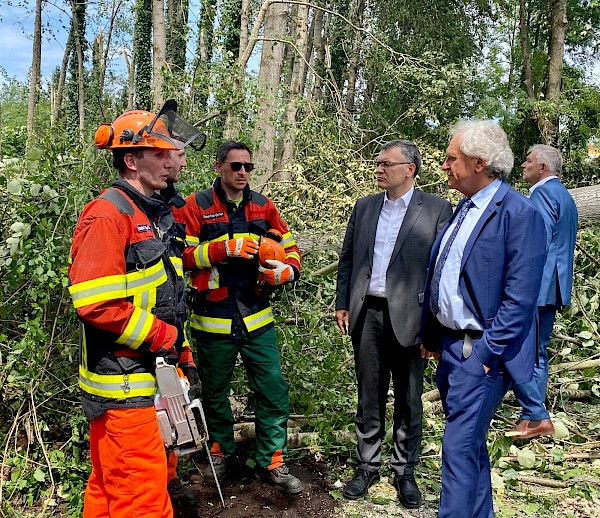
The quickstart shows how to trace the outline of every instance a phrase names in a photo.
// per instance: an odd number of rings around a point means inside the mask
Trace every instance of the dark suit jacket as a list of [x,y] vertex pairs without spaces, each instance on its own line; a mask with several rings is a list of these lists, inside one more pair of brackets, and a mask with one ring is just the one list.
[[[472,232],[463,253],[459,283],[460,291],[465,303],[485,330],[481,339],[473,341],[473,349],[482,364],[492,368],[504,366],[515,383],[525,383],[532,379],[537,347],[537,302],[546,250],[544,222],[541,215],[526,198],[511,188],[504,180]],[[439,235],[432,249],[424,304],[423,345],[430,350],[440,350],[441,326],[429,309],[430,283],[444,229]],[[466,199],[462,199],[457,207],[449,225]]]
[[534,190],[530,198],[531,203],[541,212],[546,227],[547,239],[547,253],[537,305],[542,306],[550,305],[557,306],[567,306],[571,303],[574,251],[577,232],[578,214],[574,200],[559,179],[551,179]]
[[[407,347],[421,343],[419,336],[423,293],[430,250],[437,234],[452,214],[450,202],[415,189],[404,218],[389,264],[386,276],[386,289],[389,312],[395,336],[401,345]],[[337,285],[336,309],[349,309],[349,334],[353,332],[360,315],[370,280],[373,262],[373,252],[379,215],[383,204],[385,192],[359,199],[355,205],[348,225],[339,261]]]

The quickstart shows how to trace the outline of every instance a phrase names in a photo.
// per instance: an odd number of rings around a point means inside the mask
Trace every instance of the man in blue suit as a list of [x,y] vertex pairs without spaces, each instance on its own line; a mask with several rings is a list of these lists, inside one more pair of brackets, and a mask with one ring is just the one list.
[[516,439],[525,439],[554,434],[554,428],[544,404],[548,378],[548,347],[557,309],[570,305],[572,285],[574,252],[578,221],[578,214],[574,200],[559,179],[562,168],[562,158],[558,149],[545,145],[536,145],[531,148],[525,161],[521,166],[523,170],[523,179],[530,184],[530,201],[541,212],[546,228],[547,257],[544,267],[540,291],[537,303],[539,316],[539,335],[538,360],[534,368],[534,374],[532,382],[514,385],[513,390],[522,410],[520,423],[505,434]]
[[505,132],[491,121],[460,121],[451,130],[452,136],[442,168],[448,174],[448,185],[467,196],[458,205],[453,217],[438,236],[432,248],[424,302],[423,343],[427,350],[441,352],[436,377],[446,418],[446,423],[442,447],[442,485],[438,518],[491,518],[493,514],[490,466],[485,436],[495,411],[511,383],[525,383],[532,379],[537,347],[537,301],[545,256],[545,231],[542,216],[526,198],[512,189],[505,180],[513,166],[513,157]]

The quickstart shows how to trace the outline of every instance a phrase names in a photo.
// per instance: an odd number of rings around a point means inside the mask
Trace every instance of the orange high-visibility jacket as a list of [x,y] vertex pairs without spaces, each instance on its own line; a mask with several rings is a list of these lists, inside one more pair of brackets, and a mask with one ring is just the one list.
[[[286,261],[295,271],[295,281],[300,277],[300,252],[286,224],[270,199],[246,186],[242,200],[237,206],[227,199],[218,177],[213,184],[213,188],[198,192],[187,197],[185,207],[175,211],[175,217],[186,224],[186,249],[183,255],[183,265],[186,270],[192,269],[191,284],[196,291],[188,302],[192,309],[190,327],[195,330],[227,336],[240,336],[243,329],[251,336],[258,336],[274,326],[274,322],[268,296],[257,294],[258,259],[229,258],[216,264],[211,264],[208,250],[211,243],[247,236],[257,240],[271,229],[279,231],[283,235],[281,243],[286,253]],[[237,313],[241,316],[243,323],[233,316]]]
[[79,383],[82,395],[84,411],[89,419],[94,419],[110,408],[131,408],[152,406],[156,388],[154,372],[154,360],[159,349],[168,350],[177,344],[180,353],[183,340],[181,332],[185,310],[183,299],[179,294],[184,288],[182,258],[162,240],[163,232],[168,231],[173,223],[171,211],[162,201],[145,197],[122,179],[117,179],[110,188],[84,208],[73,236],[69,265],[70,293],[80,321],[80,350]]

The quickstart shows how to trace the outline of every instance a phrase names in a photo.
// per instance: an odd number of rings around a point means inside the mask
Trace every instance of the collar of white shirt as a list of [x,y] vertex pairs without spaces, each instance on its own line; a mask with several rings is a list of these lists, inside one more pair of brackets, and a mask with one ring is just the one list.
[[384,205],[389,202],[390,203],[396,205],[396,203],[401,199],[405,207],[409,207],[408,206],[411,200],[415,189],[414,188],[414,184],[404,195],[394,201],[389,200],[387,191],[385,191],[384,200]]
[[531,195],[535,189],[553,179],[558,179],[558,176],[554,175],[553,175],[546,177],[530,187],[529,192],[530,197]]

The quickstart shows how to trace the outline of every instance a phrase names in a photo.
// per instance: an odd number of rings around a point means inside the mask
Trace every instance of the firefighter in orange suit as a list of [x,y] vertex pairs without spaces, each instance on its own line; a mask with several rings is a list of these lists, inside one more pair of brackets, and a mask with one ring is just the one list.
[[[203,403],[211,445],[211,457],[217,479],[224,479],[228,460],[234,453],[233,421],[228,399],[232,374],[238,354],[242,357],[256,401],[256,450],[257,471],[261,478],[285,493],[296,494],[303,490],[300,481],[290,473],[285,463],[289,409],[287,385],[282,376],[273,316],[268,299],[268,291],[258,287],[259,272],[269,286],[275,286],[298,280],[300,273],[300,253],[291,234],[271,200],[248,187],[248,175],[253,168],[250,151],[244,143],[227,141],[216,150],[216,168],[219,175],[212,188],[187,196],[185,207],[175,213],[176,219],[182,219],[186,226],[187,247],[183,256],[184,269],[192,269],[191,282],[193,296],[187,298],[192,311],[190,321],[192,337],[197,348],[199,372],[203,391]],[[268,235],[273,230],[279,233],[286,261],[271,261],[268,268],[259,265],[256,255],[259,237]],[[205,480],[214,483],[213,471],[207,467]]]
[[127,112],[110,124],[102,125],[95,134],[96,146],[113,150],[113,162],[120,175],[110,187],[84,208],[73,236],[69,266],[70,291],[80,322],[80,352],[79,379],[84,411],[90,422],[90,450],[92,469],[85,493],[83,518],[118,518],[140,516],[173,517],[173,510],[167,491],[167,458],[157,424],[154,402],[156,383],[154,372],[155,357],[162,356],[169,363],[177,363],[193,377],[195,366],[188,348],[184,351],[183,323],[185,316],[185,305],[181,293],[184,285],[181,255],[170,238],[174,222],[171,209],[153,194],[167,187],[166,180],[173,165],[169,152],[183,147],[183,143],[173,137],[161,117],[165,108],[157,115],[142,111]]

